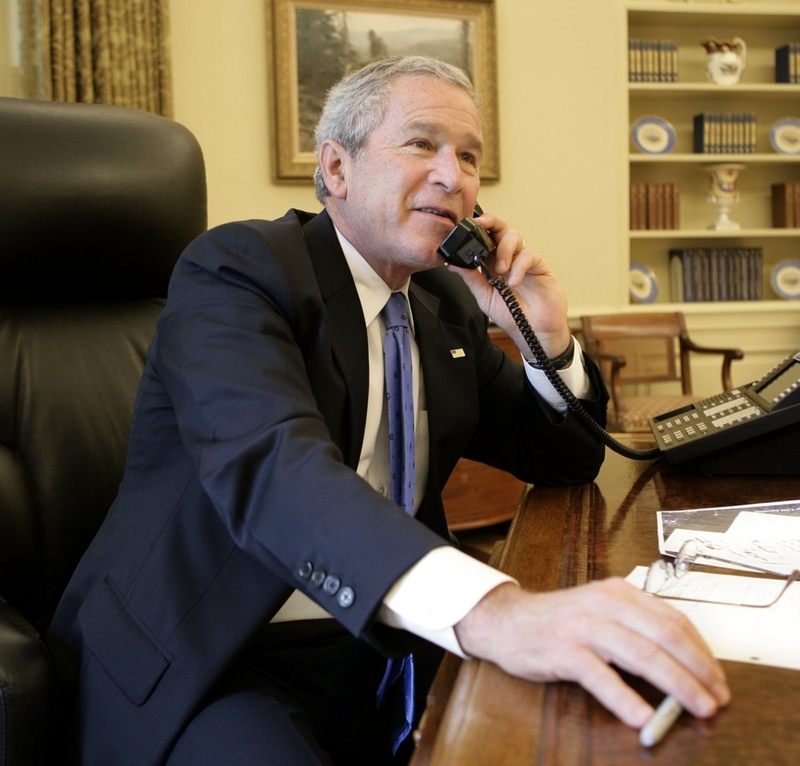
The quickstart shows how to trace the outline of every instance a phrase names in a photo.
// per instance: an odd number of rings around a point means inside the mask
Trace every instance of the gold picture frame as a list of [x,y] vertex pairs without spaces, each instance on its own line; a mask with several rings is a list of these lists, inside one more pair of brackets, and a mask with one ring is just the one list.
[[313,132],[325,93],[347,71],[362,66],[372,59],[409,53],[418,53],[433,56],[465,68],[482,100],[485,147],[480,173],[483,180],[499,180],[496,29],[494,0],[326,0],[322,3],[303,0],[268,0],[271,71],[270,103],[274,134],[274,177],[277,182],[311,182],[315,166]]

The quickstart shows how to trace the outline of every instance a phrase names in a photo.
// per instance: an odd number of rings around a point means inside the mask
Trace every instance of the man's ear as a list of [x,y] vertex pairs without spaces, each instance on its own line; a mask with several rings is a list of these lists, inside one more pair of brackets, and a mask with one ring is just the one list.
[[345,199],[347,195],[346,171],[349,161],[349,155],[342,145],[331,139],[326,139],[321,145],[318,160],[324,182],[331,196],[340,199]]

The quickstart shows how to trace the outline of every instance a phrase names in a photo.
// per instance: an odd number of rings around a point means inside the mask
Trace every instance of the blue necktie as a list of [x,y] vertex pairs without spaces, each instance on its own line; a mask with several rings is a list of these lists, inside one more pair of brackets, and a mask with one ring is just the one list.
[[[413,516],[414,509],[415,465],[414,417],[411,348],[407,300],[402,292],[394,292],[382,312],[386,328],[384,355],[390,454],[390,484],[392,500]],[[411,731],[414,714],[414,673],[413,654],[398,660],[390,659],[378,691],[378,706],[385,704],[389,707],[390,731],[393,754]]]
[[403,293],[395,292],[391,296],[383,311],[386,333],[384,345],[384,356],[390,452],[391,498],[409,514],[413,515],[415,472],[414,409],[413,399],[411,345],[407,303]]

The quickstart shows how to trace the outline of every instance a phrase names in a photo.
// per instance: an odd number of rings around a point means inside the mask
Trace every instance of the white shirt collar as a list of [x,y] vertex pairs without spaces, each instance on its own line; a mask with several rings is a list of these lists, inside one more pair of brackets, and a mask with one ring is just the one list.
[[[364,316],[365,325],[369,326],[374,319],[381,313],[393,291],[388,286],[350,242],[334,227],[339,241],[355,283]],[[408,301],[409,280],[398,290],[405,294]],[[413,316],[411,320],[413,331]]]

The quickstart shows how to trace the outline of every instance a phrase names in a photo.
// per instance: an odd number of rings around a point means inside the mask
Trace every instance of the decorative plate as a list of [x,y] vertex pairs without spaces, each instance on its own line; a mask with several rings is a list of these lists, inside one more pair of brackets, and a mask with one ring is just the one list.
[[640,263],[633,262],[630,264],[629,279],[629,284],[630,294],[634,301],[642,303],[649,303],[654,302],[658,294],[658,286],[656,278],[651,269]]
[[645,116],[636,121],[632,128],[632,139],[637,148],[644,153],[653,154],[664,154],[670,152],[674,148],[676,139],[674,129],[670,123],[657,116]]
[[777,152],[785,154],[800,154],[800,120],[789,117],[776,121],[771,127],[769,136],[771,145]]
[[780,262],[774,267],[771,273],[771,285],[776,294],[782,298],[787,299],[800,299],[800,261],[792,259],[788,259]]

